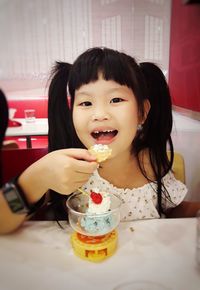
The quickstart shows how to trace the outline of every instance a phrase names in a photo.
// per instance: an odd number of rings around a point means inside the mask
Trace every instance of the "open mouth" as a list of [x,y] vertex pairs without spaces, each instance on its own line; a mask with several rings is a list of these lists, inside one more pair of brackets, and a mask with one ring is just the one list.
[[94,139],[98,141],[110,141],[118,134],[118,130],[105,130],[99,131],[95,130],[97,131],[93,131],[91,134]]

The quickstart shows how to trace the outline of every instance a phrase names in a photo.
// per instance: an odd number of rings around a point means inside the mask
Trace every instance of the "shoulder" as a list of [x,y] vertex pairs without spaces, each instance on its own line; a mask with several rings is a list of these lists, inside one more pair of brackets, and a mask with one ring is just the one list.
[[184,190],[187,189],[186,185],[184,183],[177,179],[176,178],[172,171],[170,171],[163,177],[162,181],[164,185],[164,186],[168,187],[172,187],[174,189],[176,188],[177,190],[184,189]]
[[186,195],[188,191],[188,190],[185,184],[175,178],[174,173],[170,171],[163,177],[162,181],[164,189],[163,200],[170,200],[174,206],[176,206],[182,202]]

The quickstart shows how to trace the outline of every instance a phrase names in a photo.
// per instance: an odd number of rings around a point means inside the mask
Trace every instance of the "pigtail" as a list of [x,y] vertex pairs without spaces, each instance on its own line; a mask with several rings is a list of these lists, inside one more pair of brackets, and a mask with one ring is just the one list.
[[[72,147],[72,143],[71,124],[72,124],[71,117],[71,112],[67,87],[71,65],[68,63],[60,62],[56,62],[56,63],[52,70],[50,78],[51,80],[48,93],[48,123],[49,127],[48,138],[48,146],[49,152],[60,149],[68,148]],[[65,204],[65,200],[64,196],[52,190],[49,190],[50,203],[47,212],[48,219],[56,220],[60,226],[59,220],[67,219],[67,212]]]
[[[156,65],[152,63],[145,62],[140,64],[140,66],[146,81],[148,93],[148,99],[150,102],[151,107],[147,118],[144,124],[139,140],[140,144],[139,147],[145,147],[149,148],[150,159],[151,163],[156,179],[157,183],[158,209],[160,213],[163,212],[161,203],[162,197],[162,177],[166,175],[170,171],[172,167],[174,156],[174,152],[173,145],[171,137],[171,133],[173,121],[172,118],[172,109],[171,98],[169,88],[167,83],[165,77],[160,69]],[[167,152],[169,149],[169,155]]]
[[[48,123],[49,127],[48,140],[49,152],[60,149],[71,148],[81,148],[81,143],[77,137],[72,121],[71,95],[69,97],[69,92],[68,85],[70,73],[72,65],[68,63],[60,62],[56,62],[56,63],[52,70],[50,78],[51,80],[49,88],[48,97]],[[49,212],[49,219],[58,220],[67,220],[67,213],[66,202],[67,196],[62,195],[50,189],[49,194],[50,199]]]
[[[144,141],[150,140],[148,146],[152,152],[156,163],[160,163],[163,171],[161,175],[162,176],[166,175],[171,168],[173,163],[173,146],[171,136],[172,126],[173,122],[172,117],[172,106],[170,93],[169,88],[164,75],[160,69],[156,65],[152,63],[145,62],[140,64],[142,71],[146,81],[148,94],[148,98],[151,106],[147,119],[144,124],[143,135]],[[171,152],[168,158],[167,151],[168,150]],[[156,157],[157,154],[160,157]]]
[[49,87],[48,98],[49,96],[48,103],[48,113],[49,135],[48,133],[49,150],[50,152],[59,149],[69,148],[72,147],[72,137],[70,133],[71,127],[71,116],[70,105],[68,99],[67,90],[67,86],[71,65],[72,64],[61,62],[56,62],[56,63],[52,70],[51,75],[51,82]]

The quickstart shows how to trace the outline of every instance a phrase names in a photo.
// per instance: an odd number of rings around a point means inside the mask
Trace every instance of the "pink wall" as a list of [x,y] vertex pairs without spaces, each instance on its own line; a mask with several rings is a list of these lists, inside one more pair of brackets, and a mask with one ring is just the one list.
[[200,4],[184,5],[182,0],[172,0],[171,32],[170,54],[169,73],[169,84],[171,91],[174,105],[195,111],[200,112]]

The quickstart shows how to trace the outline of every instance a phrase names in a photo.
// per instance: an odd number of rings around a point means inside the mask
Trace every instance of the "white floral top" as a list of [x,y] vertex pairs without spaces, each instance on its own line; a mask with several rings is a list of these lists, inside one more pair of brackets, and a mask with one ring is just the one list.
[[[121,221],[129,221],[139,219],[159,218],[160,216],[157,209],[158,209],[157,193],[156,192],[157,184],[153,182],[148,183],[141,187],[137,188],[130,189],[118,188],[114,186],[99,175],[97,170],[95,171],[87,183],[83,186],[83,190],[90,191],[96,187],[103,191],[109,192],[115,194],[120,197],[122,201],[121,212]],[[186,186],[175,178],[171,171],[164,176],[162,181],[164,185],[165,189],[162,198],[162,206],[164,211],[170,208],[175,207],[182,202],[187,192]]]

